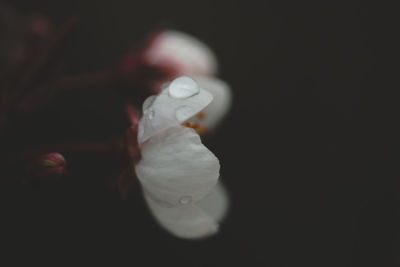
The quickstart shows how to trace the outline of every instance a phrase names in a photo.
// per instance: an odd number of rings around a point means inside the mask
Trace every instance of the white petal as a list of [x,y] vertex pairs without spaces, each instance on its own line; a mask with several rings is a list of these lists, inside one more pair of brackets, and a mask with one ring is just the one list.
[[216,221],[221,222],[224,218],[229,208],[229,197],[227,192],[224,186],[220,181],[213,189],[210,193],[197,203],[198,207],[202,208],[202,210]]
[[202,209],[193,204],[179,206],[169,207],[155,200],[150,196],[145,193],[145,198],[152,213],[159,223],[168,231],[178,237],[185,238],[192,238],[192,239],[205,237],[213,234],[217,232],[219,227],[215,220],[202,211]]
[[173,92],[171,95],[169,88],[176,85],[175,81],[182,79],[191,79],[187,77],[181,77],[176,79],[161,91],[159,95],[155,96],[151,96],[145,100],[143,107],[144,108],[143,115],[139,123],[139,129],[138,140],[140,144],[161,131],[173,126],[179,125],[205,108],[211,102],[213,98],[211,94],[205,90],[199,88],[196,93],[185,98],[179,97],[175,97]]
[[213,100],[203,111],[205,115],[204,118],[201,119],[194,117],[189,120],[190,122],[197,123],[209,129],[214,129],[221,120],[225,117],[229,110],[232,102],[232,94],[231,89],[228,84],[221,80],[214,77],[202,76],[194,76],[194,79],[197,81],[201,88],[205,89],[213,95]]
[[215,74],[217,70],[217,61],[214,54],[204,43],[193,37],[184,33],[176,31],[164,31],[156,36],[152,41],[151,45],[145,50],[145,59],[151,64],[171,65],[175,67],[178,71],[177,75],[184,75],[201,74],[208,75]]
[[174,127],[169,128],[155,135],[142,145],[141,149],[142,159],[136,166],[135,170],[144,190],[156,200],[172,205],[182,205],[180,203],[197,202],[210,192],[217,182],[219,175],[220,164],[218,160],[213,153],[206,148],[201,142],[199,135],[192,129],[178,125]]
[[143,103],[142,108],[142,110],[143,112],[149,108],[153,103],[157,96],[156,95],[153,95],[149,96],[148,99],[147,97]]

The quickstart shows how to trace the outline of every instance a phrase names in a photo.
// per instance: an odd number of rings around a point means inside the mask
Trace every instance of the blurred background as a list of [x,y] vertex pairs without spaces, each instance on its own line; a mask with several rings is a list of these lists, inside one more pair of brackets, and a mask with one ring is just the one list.
[[[395,10],[377,2],[355,1],[332,2],[276,1],[186,1],[70,0],[66,1],[15,0],[6,2],[23,14],[42,13],[59,26],[71,16],[79,16],[80,22],[65,59],[66,73],[73,74],[102,70],[113,64],[128,50],[157,28],[171,27],[197,37],[214,49],[220,63],[220,77],[233,86],[234,102],[231,112],[218,132],[204,142],[219,157],[222,167],[221,173],[232,199],[232,208],[218,235],[202,241],[186,241],[174,238],[159,227],[148,212],[138,189],[125,201],[121,201],[117,193],[96,183],[114,171],[110,158],[94,154],[74,155],[68,162],[71,179],[82,180],[82,186],[44,186],[17,188],[2,193],[2,202],[7,208],[1,219],[3,231],[12,237],[6,246],[14,251],[33,252],[32,259],[60,255],[53,263],[57,266],[66,260],[84,256],[89,262],[111,260],[112,265],[141,266],[227,266],[235,264],[239,266],[400,266],[400,203],[398,175],[393,171],[398,137],[395,127],[398,121],[395,99],[390,93],[396,88],[395,53],[398,47],[394,41],[398,31]],[[100,140],[114,136],[126,127],[120,99],[107,88],[97,88],[72,95],[67,93],[25,122],[31,131],[15,137],[25,141],[70,138],[77,140]]]

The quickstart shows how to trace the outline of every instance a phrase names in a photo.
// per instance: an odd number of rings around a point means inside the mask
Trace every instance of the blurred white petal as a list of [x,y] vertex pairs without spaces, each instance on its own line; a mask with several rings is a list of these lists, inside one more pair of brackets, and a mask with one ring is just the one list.
[[213,234],[218,231],[218,225],[214,219],[207,214],[200,208],[192,204],[169,207],[155,200],[145,192],[145,198],[152,214],[163,227],[168,231],[178,237],[185,238],[202,238]]
[[168,65],[173,66],[176,70],[178,75],[191,75],[196,74],[211,75],[216,73],[217,69],[217,61],[215,56],[209,47],[197,39],[184,33],[176,31],[165,31],[158,34],[152,41],[149,47],[145,51],[144,57],[147,62],[154,65]]
[[225,187],[220,181],[217,184],[210,193],[197,203],[198,208],[199,207],[216,221],[219,222],[223,220],[229,209],[229,197]]
[[189,122],[198,123],[202,126],[210,130],[214,129],[223,118],[225,117],[229,110],[232,102],[232,92],[230,86],[225,82],[217,78],[209,76],[193,76],[194,80],[199,84],[201,88],[205,89],[213,95],[213,101],[203,110],[204,116],[200,118],[198,117],[194,117],[189,120]]

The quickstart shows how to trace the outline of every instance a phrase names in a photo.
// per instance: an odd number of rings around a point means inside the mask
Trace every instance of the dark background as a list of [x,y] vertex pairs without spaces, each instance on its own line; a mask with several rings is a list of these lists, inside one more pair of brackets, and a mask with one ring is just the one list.
[[[210,239],[192,242],[176,239],[160,229],[146,209],[138,190],[125,201],[119,200],[118,195],[94,182],[112,172],[106,157],[95,155],[75,155],[68,160],[72,179],[82,180],[82,186],[24,188],[13,191],[5,198],[12,208],[12,215],[2,220],[13,226],[12,230],[4,229],[14,237],[9,247],[18,251],[34,251],[34,258],[46,258],[51,255],[59,255],[53,265],[83,256],[91,261],[110,259],[112,265],[123,263],[127,266],[227,266],[235,264],[245,266],[400,266],[400,202],[398,177],[394,171],[398,135],[394,130],[398,121],[395,98],[391,93],[398,89],[396,81],[395,39],[398,34],[395,9],[380,2],[352,1],[316,1],[312,3],[301,1],[124,1],[74,1],[14,0],[8,2],[25,14],[36,12],[46,15],[59,25],[72,15],[80,17],[80,26],[72,42],[66,62],[67,72],[71,74],[104,69],[155,28],[170,26],[196,36],[212,47],[220,61],[220,76],[231,84],[234,92],[234,104],[230,114],[217,133],[204,142],[221,159],[223,180],[231,193],[232,209],[218,235]],[[49,136],[41,137],[33,122],[27,139],[68,137],[79,140],[100,140],[114,135],[126,126],[118,97],[105,88],[81,92],[77,95],[65,95],[50,106],[41,116]]]

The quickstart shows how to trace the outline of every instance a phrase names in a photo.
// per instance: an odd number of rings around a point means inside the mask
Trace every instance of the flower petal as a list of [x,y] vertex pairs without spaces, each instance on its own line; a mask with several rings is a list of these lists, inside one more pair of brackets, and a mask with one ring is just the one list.
[[143,109],[143,116],[139,123],[139,127],[138,140],[140,144],[161,131],[173,126],[179,125],[202,110],[211,102],[213,98],[211,94],[199,87],[197,92],[184,98],[180,97],[176,97],[176,91],[171,92],[171,90],[177,86],[177,82],[182,81],[182,79],[193,81],[192,86],[198,86],[193,80],[187,77],[180,77],[171,82],[168,86],[163,89],[159,95],[155,96],[151,96],[144,102]]
[[193,129],[187,128],[179,125],[174,127],[169,128],[155,135],[142,145],[142,159],[136,166],[135,170],[144,190],[155,200],[166,203],[170,205],[177,205],[186,204],[198,201],[210,192],[217,182],[220,168],[219,162],[215,155],[202,144],[199,136]]
[[193,78],[197,81],[201,88],[205,89],[213,95],[213,101],[203,110],[204,116],[200,118],[194,117],[189,120],[189,122],[198,123],[204,127],[208,129],[214,129],[217,125],[225,116],[229,110],[232,100],[232,94],[231,89],[227,83],[217,78],[208,76],[194,76]]
[[149,47],[145,50],[144,57],[147,62],[154,65],[168,65],[173,66],[176,70],[176,75],[183,75],[202,74],[206,75],[215,74],[217,70],[217,61],[213,52],[204,43],[193,37],[184,33],[176,31],[165,31],[158,34],[152,41]]
[[217,184],[210,193],[197,203],[198,208],[199,206],[202,210],[216,221],[221,222],[224,218],[229,208],[229,197],[227,192],[224,186],[220,181]]
[[192,238],[192,239],[205,237],[213,234],[217,232],[219,226],[214,219],[209,216],[200,208],[193,204],[169,207],[163,204],[158,202],[145,193],[144,195],[150,210],[161,226],[174,235],[183,238]]

